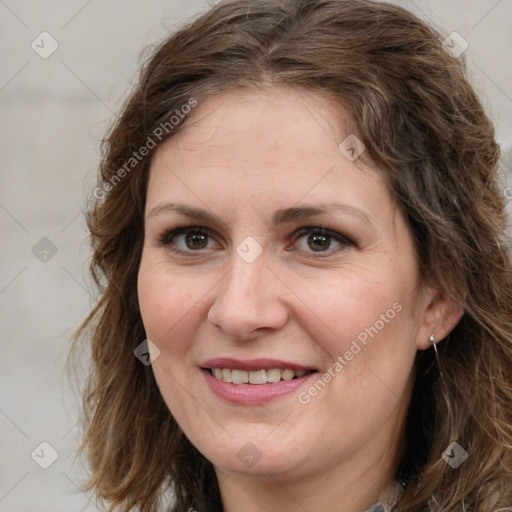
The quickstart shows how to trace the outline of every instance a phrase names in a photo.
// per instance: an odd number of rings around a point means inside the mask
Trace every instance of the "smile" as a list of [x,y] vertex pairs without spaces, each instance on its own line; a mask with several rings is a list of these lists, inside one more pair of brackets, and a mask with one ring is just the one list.
[[295,393],[310,380],[318,370],[295,363],[270,359],[256,359],[243,361],[230,358],[217,358],[202,362],[200,367],[210,391],[223,401],[240,405],[262,405],[290,394]]
[[302,377],[308,372],[304,370],[295,371],[290,369],[280,369],[276,368],[256,370],[251,371],[226,368],[212,368],[209,373],[217,379],[227,383],[240,384],[248,384],[261,385],[269,383],[276,383],[282,381],[288,381]]

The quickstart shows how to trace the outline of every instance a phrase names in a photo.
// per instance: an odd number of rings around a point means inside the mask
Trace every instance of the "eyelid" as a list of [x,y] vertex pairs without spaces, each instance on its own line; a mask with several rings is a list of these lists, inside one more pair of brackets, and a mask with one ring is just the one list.
[[171,239],[181,234],[193,232],[207,235],[211,237],[211,231],[208,229],[201,226],[191,225],[186,226],[168,229],[165,230],[162,235],[159,236],[159,240],[162,245],[166,245],[170,243]]
[[320,226],[309,226],[298,229],[294,234],[295,240],[306,234],[315,234],[326,235],[330,236],[338,241],[346,244],[355,245],[351,239],[344,235],[336,231]]

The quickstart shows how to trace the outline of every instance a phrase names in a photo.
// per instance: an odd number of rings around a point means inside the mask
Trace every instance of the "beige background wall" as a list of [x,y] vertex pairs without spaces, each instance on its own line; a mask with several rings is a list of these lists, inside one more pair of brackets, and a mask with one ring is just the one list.
[[[118,109],[137,70],[138,54],[143,47],[158,40],[183,20],[208,7],[204,0],[72,0],[68,1],[0,0],[0,164],[0,227],[2,236],[0,278],[0,512],[63,512],[98,509],[80,488],[85,468],[73,458],[79,434],[76,399],[67,382],[63,368],[70,335],[92,304],[86,266],[89,255],[82,211],[86,189],[90,190],[98,158],[99,141],[111,117]],[[443,27],[447,34],[457,30],[470,45],[466,52],[473,81],[486,98],[486,103],[495,120],[500,140],[506,145],[512,145],[512,66],[510,56],[512,45],[512,0],[438,0],[422,1],[401,3]],[[59,48],[47,56],[56,43]],[[53,463],[53,449],[59,454]]]

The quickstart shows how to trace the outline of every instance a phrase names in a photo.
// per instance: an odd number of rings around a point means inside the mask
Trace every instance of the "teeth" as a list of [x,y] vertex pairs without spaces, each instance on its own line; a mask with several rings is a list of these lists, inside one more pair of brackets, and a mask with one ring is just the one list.
[[248,380],[250,384],[264,384],[268,381],[267,380],[266,370],[262,370],[245,372],[248,373]]
[[266,371],[267,378],[267,382],[273,383],[278,382],[281,380],[281,370],[277,369],[270,369]]
[[241,370],[232,370],[232,382],[235,384],[241,384],[248,383],[249,381],[249,372]]
[[211,373],[214,377],[227,383],[242,384],[248,383],[258,385],[269,383],[275,383],[282,380],[287,381],[304,376],[308,372],[304,371],[295,371],[288,369],[273,369],[250,371],[222,368],[213,368]]
[[288,381],[293,379],[295,374],[294,371],[286,369],[282,372],[282,376],[283,380]]

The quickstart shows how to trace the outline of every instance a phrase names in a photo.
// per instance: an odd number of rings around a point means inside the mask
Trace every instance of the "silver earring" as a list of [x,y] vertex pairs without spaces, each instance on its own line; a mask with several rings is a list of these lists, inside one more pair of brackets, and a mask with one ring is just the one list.
[[433,345],[435,353],[435,355],[438,365],[441,378],[443,377],[440,361],[437,348],[435,341],[436,341],[435,338],[434,334],[432,333],[429,338],[429,341],[431,345]]

